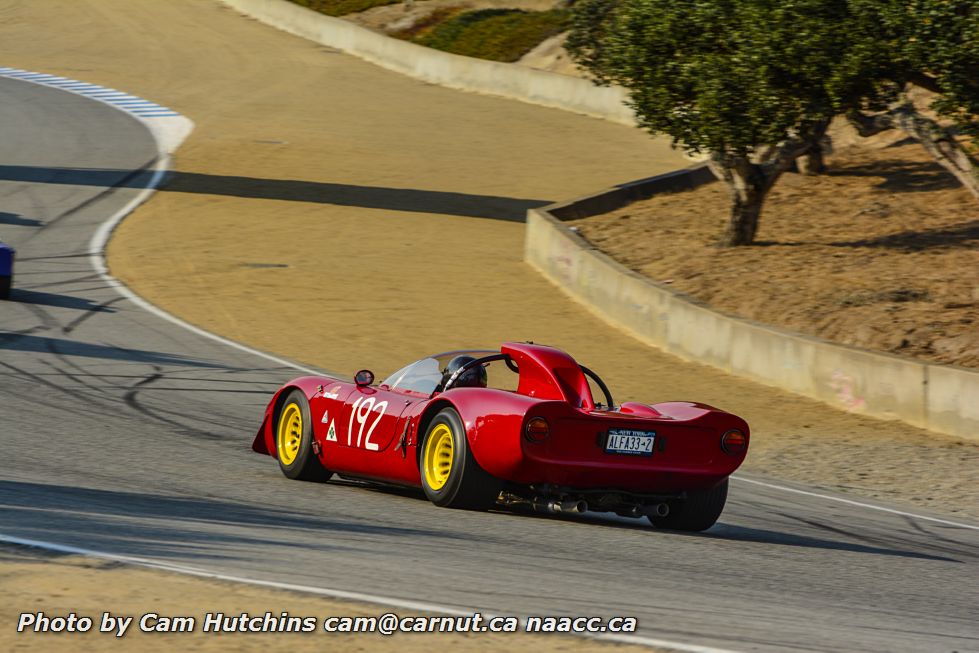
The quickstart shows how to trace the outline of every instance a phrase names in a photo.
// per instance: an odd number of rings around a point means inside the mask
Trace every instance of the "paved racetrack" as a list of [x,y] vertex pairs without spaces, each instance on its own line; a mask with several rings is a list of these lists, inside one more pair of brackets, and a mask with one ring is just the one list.
[[[299,583],[511,614],[637,614],[646,637],[744,650],[979,651],[975,609],[979,531],[878,511],[736,481],[722,523],[703,536],[658,532],[634,522],[597,516],[568,520],[502,513],[480,514],[440,510],[415,495],[337,483],[322,485],[285,481],[271,459],[250,454],[247,448],[270,390],[295,372],[189,332],[140,309],[108,287],[94,274],[87,256],[88,239],[100,223],[130,200],[145,177],[133,172],[153,161],[154,147],[143,127],[120,112],[83,98],[13,80],[0,80],[1,229],[20,251],[14,301],[0,305],[0,418],[5,460],[0,472],[0,534],[163,560],[254,578]],[[113,170],[124,188],[105,189],[77,176],[90,170]]]

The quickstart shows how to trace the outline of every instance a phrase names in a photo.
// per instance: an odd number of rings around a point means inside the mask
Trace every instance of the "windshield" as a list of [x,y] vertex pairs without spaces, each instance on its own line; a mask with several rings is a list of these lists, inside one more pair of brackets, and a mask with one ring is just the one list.
[[[397,371],[383,381],[381,385],[386,385],[393,390],[411,391],[426,394],[431,394],[442,380],[443,372],[454,357],[461,355],[466,355],[478,358],[499,354],[499,351],[485,350],[458,350],[435,355],[415,362]],[[509,371],[503,364],[492,366],[492,372],[488,367],[488,387],[510,390],[516,389],[516,375]]]

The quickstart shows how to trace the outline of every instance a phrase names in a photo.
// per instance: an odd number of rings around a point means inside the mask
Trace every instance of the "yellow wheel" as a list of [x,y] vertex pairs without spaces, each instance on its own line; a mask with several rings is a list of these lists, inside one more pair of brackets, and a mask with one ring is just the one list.
[[292,465],[298,456],[300,445],[302,441],[303,423],[301,407],[296,403],[292,402],[286,405],[281,414],[278,427],[277,440],[277,449],[279,460],[286,465]]
[[485,510],[494,506],[502,488],[502,482],[489,474],[478,465],[470,450],[463,421],[454,408],[445,408],[434,417],[428,426],[419,461],[421,484],[428,498],[438,506],[476,510]]
[[441,490],[448,480],[452,467],[454,446],[452,432],[446,424],[438,424],[431,432],[426,441],[424,453],[424,471],[428,486],[434,490]]
[[295,389],[286,395],[278,410],[276,425],[276,453],[281,471],[287,477],[292,479],[318,481],[327,479],[333,474],[326,470],[313,450],[313,431],[308,400],[302,391]]

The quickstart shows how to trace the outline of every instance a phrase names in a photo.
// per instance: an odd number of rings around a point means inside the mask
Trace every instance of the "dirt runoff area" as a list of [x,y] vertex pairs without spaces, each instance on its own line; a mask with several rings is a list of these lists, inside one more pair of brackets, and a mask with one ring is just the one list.
[[[10,652],[81,653],[110,650],[161,653],[173,651],[265,653],[284,650],[291,653],[358,652],[426,653],[433,650],[448,650],[456,653],[515,650],[548,653],[650,653],[648,647],[604,642],[563,634],[415,632],[391,634],[327,633],[322,626],[330,618],[380,617],[390,612],[402,617],[430,618],[444,616],[337,600],[229,582],[208,580],[79,556],[54,554],[33,549],[0,544],[0,577],[5,597],[0,609],[0,650]],[[315,619],[316,628],[309,632],[204,632],[205,618],[221,619],[222,628],[237,628],[244,613],[247,620],[266,617],[268,611],[273,618],[294,617]],[[73,615],[93,619],[89,632],[33,632],[29,624],[22,633],[15,632],[22,613],[42,614],[49,619]],[[114,619],[134,617],[122,631],[118,621],[105,620],[107,632],[100,632],[105,612]],[[285,621],[269,621],[272,627],[286,628]],[[237,620],[236,624],[224,626],[224,617]]]
[[724,227],[729,206],[728,187],[718,182],[687,192],[660,195],[610,213],[573,222],[581,235],[630,268],[661,283],[705,301],[719,311],[846,344],[937,363],[979,368],[979,202],[916,143],[902,140],[885,147],[847,146],[828,158],[829,172],[820,176],[784,175],[765,204],[755,246],[723,249],[714,246]]

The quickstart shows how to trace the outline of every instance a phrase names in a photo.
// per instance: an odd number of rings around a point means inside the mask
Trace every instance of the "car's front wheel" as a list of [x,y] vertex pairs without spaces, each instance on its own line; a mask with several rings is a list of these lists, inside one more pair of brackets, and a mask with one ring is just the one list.
[[477,510],[487,510],[495,504],[502,488],[502,482],[482,469],[475,460],[469,447],[464,425],[458,413],[453,408],[445,408],[436,415],[428,426],[422,448],[420,464],[422,487],[427,497],[437,506]]
[[324,468],[313,450],[313,430],[308,400],[300,390],[294,389],[287,395],[280,408],[276,425],[276,454],[282,473],[288,478],[297,480],[320,481],[328,480],[332,473]]
[[658,528],[683,531],[703,531],[708,529],[716,523],[725,506],[728,489],[728,479],[710,489],[688,492],[686,500],[672,505],[669,514],[663,517],[649,516],[649,520]]

